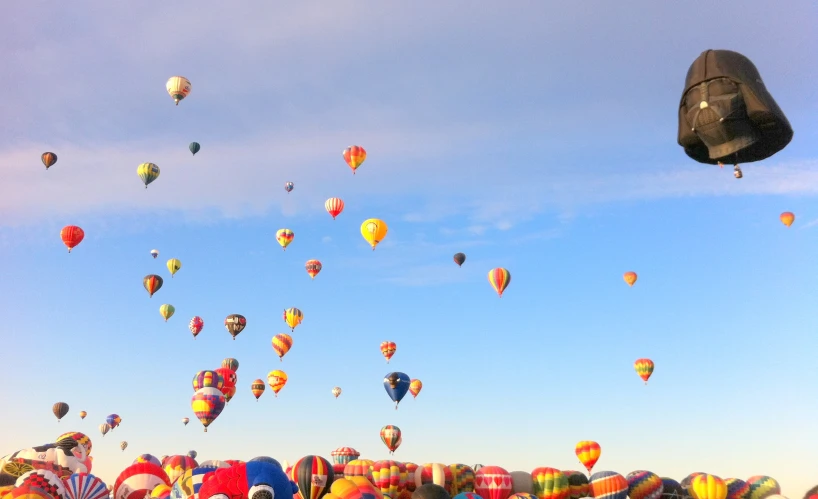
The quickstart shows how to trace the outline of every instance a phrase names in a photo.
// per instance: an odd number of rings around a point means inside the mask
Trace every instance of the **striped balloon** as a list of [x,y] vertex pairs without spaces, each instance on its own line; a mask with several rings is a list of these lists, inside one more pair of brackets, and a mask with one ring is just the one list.
[[508,286],[511,280],[510,272],[504,268],[498,267],[489,271],[488,276],[489,282],[497,293],[499,297],[502,297],[503,293]]
[[661,478],[657,475],[648,471],[640,471],[628,475],[627,479],[629,487],[628,496],[632,499],[660,499],[663,493],[663,483]]
[[[474,488],[474,483],[475,471],[469,466],[460,463],[448,465],[452,475],[452,490],[451,495],[454,496],[463,492],[473,492]],[[419,384],[419,380],[414,380],[413,383],[417,381]]]
[[749,499],[765,499],[772,495],[780,494],[781,490],[780,486],[776,480],[768,476],[757,475],[748,478],[747,482],[750,488]]
[[283,356],[292,348],[293,340],[291,336],[285,333],[281,333],[273,337],[272,342],[272,346],[276,354],[280,357],[280,361],[283,361]]
[[720,477],[708,474],[702,474],[695,477],[691,482],[689,491],[694,499],[726,499],[727,493],[727,489],[725,483]]
[[328,213],[332,216],[333,220],[343,211],[345,205],[343,201],[339,198],[334,197],[326,200],[325,204],[325,208]]
[[419,467],[417,464],[410,462],[404,462],[407,472],[406,489],[409,493],[416,491],[415,480],[415,476],[416,472]]
[[637,373],[647,386],[648,380],[652,374],[654,370],[654,363],[652,360],[645,358],[639,358],[634,363],[634,368]]
[[576,444],[575,452],[579,460],[590,474],[601,454],[601,447],[597,442],[591,441],[581,441]]
[[301,499],[319,499],[329,491],[334,478],[334,474],[332,466],[330,462],[321,456],[309,455],[298,460],[292,467],[288,474],[290,479],[298,485],[298,491],[297,496]]
[[224,379],[221,374],[214,370],[203,370],[196,374],[193,379],[193,388],[195,392],[202,388],[211,387],[221,390],[224,385]]
[[449,467],[440,463],[426,463],[416,469],[414,476],[414,482],[416,488],[429,483],[433,483],[442,487],[451,495],[453,479],[453,475]]
[[750,491],[750,485],[743,480],[735,478],[729,478],[724,480],[727,487],[727,499],[749,499]]
[[591,496],[597,499],[626,499],[628,494],[628,484],[626,479],[618,473],[610,471],[600,471],[590,476],[590,482]]
[[361,453],[352,448],[348,447],[340,447],[331,452],[331,455],[334,463],[341,464],[345,465],[354,459],[357,459]]
[[406,473],[406,468],[404,464],[391,460],[382,460],[374,463],[371,468],[372,470],[373,483],[379,488],[382,493],[387,494],[396,499],[399,493],[405,489]]
[[503,468],[498,466],[483,466],[476,472],[475,481],[475,493],[486,499],[507,499],[512,492],[513,488],[512,483],[512,478],[509,472]]
[[63,480],[65,487],[65,499],[107,499],[109,494],[106,484],[99,478],[89,473],[74,473]]
[[374,461],[366,459],[354,459],[346,464],[344,471],[344,478],[359,477],[363,477],[372,482],[372,470],[371,468],[374,463]]
[[531,473],[533,480],[533,494],[540,499],[567,499],[570,495],[570,488],[567,477],[559,470],[551,467],[539,467],[534,469]]
[[346,148],[342,153],[344,159],[350,167],[354,174],[358,167],[365,161],[367,154],[364,148],[356,145],[353,145]]
[[590,492],[590,484],[587,476],[579,471],[573,470],[563,470],[562,472],[566,477],[568,481],[571,499],[580,499],[588,496]]
[[220,415],[224,408],[226,401],[223,393],[219,389],[212,387],[205,387],[197,391],[193,396],[191,400],[191,406],[194,413],[203,425],[206,433],[209,425]]

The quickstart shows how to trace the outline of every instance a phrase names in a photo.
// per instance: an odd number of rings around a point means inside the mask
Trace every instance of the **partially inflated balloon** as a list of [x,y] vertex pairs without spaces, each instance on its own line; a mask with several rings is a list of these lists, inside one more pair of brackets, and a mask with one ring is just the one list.
[[628,492],[628,484],[626,479],[620,474],[610,471],[602,471],[593,474],[590,478],[590,484],[591,496],[596,499],[626,499]]
[[173,76],[167,81],[166,86],[167,91],[174,101],[176,105],[190,94],[192,86],[190,81],[186,78],[182,76]]
[[341,499],[383,499],[383,496],[379,489],[369,479],[359,476],[347,476],[345,472],[345,477],[334,481],[330,489],[331,493]]
[[660,499],[663,493],[663,483],[661,478],[657,475],[648,471],[640,471],[635,473],[629,474],[626,478],[628,482],[629,490],[628,495],[630,499]]

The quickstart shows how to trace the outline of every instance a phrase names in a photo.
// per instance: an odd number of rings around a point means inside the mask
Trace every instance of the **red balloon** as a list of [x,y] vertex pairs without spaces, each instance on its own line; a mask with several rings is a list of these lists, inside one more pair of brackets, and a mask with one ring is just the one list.
[[78,245],[84,238],[84,230],[77,226],[70,225],[65,227],[61,230],[60,235],[61,239],[68,249],[69,254],[72,249]]

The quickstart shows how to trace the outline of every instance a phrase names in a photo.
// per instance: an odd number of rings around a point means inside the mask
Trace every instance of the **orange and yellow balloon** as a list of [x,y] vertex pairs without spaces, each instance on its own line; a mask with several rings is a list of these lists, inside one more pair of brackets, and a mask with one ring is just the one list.
[[785,212],[780,215],[780,219],[782,223],[788,227],[790,227],[793,223],[795,219],[795,215],[791,212]]
[[630,286],[633,286],[636,282],[638,277],[636,273],[632,271],[628,271],[623,274],[623,278],[626,283]]
[[280,361],[283,361],[283,356],[292,348],[293,340],[291,336],[285,333],[280,333],[282,334],[278,334],[272,338],[272,346],[276,354],[280,357]]
[[366,219],[361,226],[361,233],[364,238],[371,246],[374,252],[376,246],[384,239],[387,234],[388,228],[384,221],[379,219]]
[[353,171],[354,175],[358,167],[365,161],[367,153],[363,147],[354,145],[346,148],[342,153],[343,158]]
[[575,452],[579,460],[590,474],[601,454],[601,447],[596,441],[581,441],[576,444]]
[[251,391],[257,401],[264,392],[265,390],[265,382],[261,379],[255,379],[251,384]]
[[641,358],[636,360],[634,364],[634,368],[639,376],[642,378],[646,385],[654,370],[654,363],[652,360],[645,358]]
[[508,286],[511,280],[510,272],[507,269],[498,267],[489,271],[488,275],[488,279],[491,285],[500,297],[502,297],[503,293]]
[[283,250],[286,250],[286,247],[293,241],[294,237],[294,233],[289,229],[281,229],[276,232],[276,239],[278,243],[282,246]]
[[287,375],[284,371],[278,370],[274,370],[268,373],[267,380],[270,387],[273,391],[277,398],[277,395],[286,384],[288,379]]
[[322,270],[322,265],[320,261],[315,259],[311,259],[306,262],[305,267],[308,274],[312,279]]
[[420,379],[412,379],[410,383],[409,391],[413,396],[415,399],[422,389],[423,385]]

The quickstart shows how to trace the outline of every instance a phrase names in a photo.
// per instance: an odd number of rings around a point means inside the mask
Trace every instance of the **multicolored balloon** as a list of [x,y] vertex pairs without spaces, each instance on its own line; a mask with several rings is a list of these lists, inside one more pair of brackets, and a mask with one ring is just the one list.
[[[642,378],[646,385],[654,370],[654,363],[652,360],[645,358],[641,358],[636,360],[634,364],[634,368],[638,375]],[[635,499],[632,496],[631,499]]]
[[286,247],[293,241],[294,237],[294,233],[289,229],[279,229],[276,233],[276,240],[281,246],[283,250],[286,250]]
[[592,474],[590,478],[590,483],[591,497],[598,499],[626,499],[628,492],[628,482],[621,474],[610,471],[603,471]]
[[507,269],[498,267],[489,271],[488,275],[488,279],[491,285],[499,296],[502,297],[503,293],[510,283],[511,279],[511,274]]
[[170,304],[164,304],[159,307],[160,314],[164,319],[166,323],[169,318],[173,316],[175,312],[175,307]]
[[498,466],[483,466],[476,472],[475,479],[475,493],[484,499],[506,499],[513,492],[512,478],[509,472],[503,468]]
[[233,340],[244,330],[247,324],[247,320],[243,315],[237,314],[231,314],[226,317],[224,323],[226,328],[228,332],[232,336]]
[[192,382],[194,392],[198,391],[203,388],[211,387],[221,391],[225,381],[223,376],[217,370],[202,370],[195,375]]
[[532,493],[539,499],[567,499],[570,495],[570,486],[567,478],[559,469],[548,467],[537,467],[530,473],[533,480],[533,488]]
[[154,293],[160,289],[163,284],[163,280],[160,276],[153,274],[143,277],[143,286],[149,294],[149,297],[152,297]]
[[288,379],[287,375],[284,371],[278,370],[274,370],[268,373],[267,380],[270,387],[273,391],[276,398],[277,395],[286,384]]
[[322,265],[320,261],[315,259],[311,259],[306,262],[305,267],[308,274],[312,279],[322,270]]
[[255,379],[251,384],[251,391],[256,399],[257,401],[264,392],[265,390],[265,385],[264,381],[260,379]]
[[167,91],[174,101],[176,105],[190,94],[192,87],[191,82],[186,78],[182,76],[173,76],[167,81],[166,86]]
[[223,393],[219,389],[212,387],[204,387],[195,392],[191,400],[191,406],[193,411],[196,416],[204,426],[204,432],[206,432],[209,426],[221,413],[225,407],[226,401]]
[[189,418],[187,417],[183,417],[181,420],[185,426],[189,423]]
[[153,163],[147,162],[139,165],[137,169],[137,174],[144,184],[147,190],[148,185],[154,181],[158,178],[160,174],[160,170],[158,166]]
[[282,334],[278,334],[272,338],[272,346],[276,354],[280,357],[280,361],[283,361],[283,356],[292,348],[293,342],[293,338],[289,335],[285,333],[280,333]]
[[414,379],[410,381],[409,391],[412,395],[415,399],[422,389],[423,385],[420,379]]
[[356,171],[366,159],[367,154],[364,148],[360,146],[353,145],[346,148],[342,153],[343,158],[355,174]]
[[399,427],[392,425],[385,425],[380,432],[380,438],[389,450],[391,455],[399,447],[402,441],[402,435]]
[[294,188],[294,183],[292,182],[286,182],[285,185],[285,189],[287,193],[291,192]]
[[204,326],[204,322],[202,318],[198,316],[194,316],[189,323],[189,329],[193,335],[195,340],[197,335],[201,332]]
[[[580,462],[587,470],[589,474],[590,474],[594,466],[598,460],[601,454],[601,448],[597,442],[591,441],[579,441],[575,448],[575,452]],[[627,483],[625,480],[625,491],[627,491]]]
[[331,463],[323,457],[312,455],[308,455],[295,462],[288,474],[290,479],[298,485],[298,493],[295,497],[302,499],[319,499],[327,493],[334,479],[333,469]]
[[387,363],[388,363],[396,351],[396,343],[389,341],[383,341],[380,345],[380,349],[382,354],[386,359]]
[[641,471],[629,474],[626,478],[629,488],[628,493],[629,499],[661,499],[664,489],[663,480],[657,475],[648,471]]

